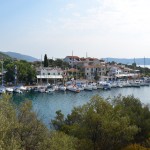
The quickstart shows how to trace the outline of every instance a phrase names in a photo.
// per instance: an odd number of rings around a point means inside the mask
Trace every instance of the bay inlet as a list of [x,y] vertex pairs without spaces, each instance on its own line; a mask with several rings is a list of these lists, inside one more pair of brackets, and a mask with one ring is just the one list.
[[53,93],[37,93],[29,92],[21,94],[15,94],[13,95],[13,99],[14,103],[18,105],[23,102],[27,99],[32,101],[33,109],[36,113],[37,112],[39,118],[48,126],[49,126],[50,121],[55,117],[55,113],[57,110],[61,110],[64,115],[65,113],[65,116],[70,113],[73,108],[73,107],[80,106],[81,106],[87,103],[92,97],[93,96],[97,94],[102,97],[106,99],[109,98],[111,99],[121,94],[123,96],[134,95],[134,97],[139,98],[143,104],[150,104],[150,86],[142,86],[144,87],[136,88],[113,88],[110,90],[106,90],[108,91],[97,89],[99,90],[87,91],[83,91],[79,93],[75,93],[68,91],[63,92],[61,91],[57,91]]

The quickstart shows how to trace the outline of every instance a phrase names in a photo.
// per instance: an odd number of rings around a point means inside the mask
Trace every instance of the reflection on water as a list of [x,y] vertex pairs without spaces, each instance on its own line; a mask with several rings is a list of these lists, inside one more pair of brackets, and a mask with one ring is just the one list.
[[80,106],[87,103],[91,98],[93,96],[97,94],[104,98],[112,98],[117,96],[120,94],[124,96],[130,95],[134,95],[135,97],[140,99],[142,102],[142,103],[146,104],[150,103],[150,96],[149,91],[150,93],[150,87],[143,87],[139,88],[116,88],[112,89],[109,91],[98,90],[88,91],[82,91],[79,93],[74,93],[69,91],[63,92],[61,91],[60,93],[59,91],[52,93],[30,93],[17,94],[13,95],[13,101],[18,105],[26,99],[32,100],[33,106],[33,110],[37,112],[39,117],[43,120],[46,125],[47,125],[51,122],[49,121],[55,117],[55,112],[58,110],[60,110],[66,115],[70,113],[73,107],[78,106]]

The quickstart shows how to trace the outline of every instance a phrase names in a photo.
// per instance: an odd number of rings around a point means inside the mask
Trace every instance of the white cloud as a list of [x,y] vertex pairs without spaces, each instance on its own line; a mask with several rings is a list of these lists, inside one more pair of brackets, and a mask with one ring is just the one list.
[[80,13],[76,12],[74,12],[71,14],[75,17],[80,17],[81,16]]
[[71,9],[75,8],[76,5],[73,3],[69,3],[64,7],[67,9]]
[[[107,29],[108,31],[110,30],[116,32],[116,31],[121,32],[127,32],[125,31],[132,32],[143,32],[150,31],[149,27],[150,23],[149,16],[150,18],[150,11],[148,6],[150,6],[150,1],[146,0],[105,0],[101,1],[97,0],[99,3],[99,5],[91,8],[84,9],[82,15],[80,14],[82,13],[73,13],[73,17],[74,16],[79,18],[69,17],[62,17],[61,20],[64,28],[68,29],[77,30],[103,30]],[[72,4],[67,6],[72,7]]]

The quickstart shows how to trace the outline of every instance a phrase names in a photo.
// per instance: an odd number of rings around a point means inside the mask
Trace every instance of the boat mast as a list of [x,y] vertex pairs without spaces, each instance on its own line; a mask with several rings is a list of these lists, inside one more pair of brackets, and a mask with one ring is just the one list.
[[40,83],[42,86],[42,54],[41,56],[41,65],[40,69],[41,67],[40,76]]
[[145,55],[144,57],[144,77],[145,75]]
[[135,72],[136,74],[135,67],[136,67],[135,58],[134,59],[134,67],[133,65],[134,69],[134,81],[135,79]]
[[73,64],[74,66],[73,62],[74,64],[73,52],[72,50],[72,79],[73,77]]
[[3,85],[3,57],[1,62],[2,64],[2,87]]

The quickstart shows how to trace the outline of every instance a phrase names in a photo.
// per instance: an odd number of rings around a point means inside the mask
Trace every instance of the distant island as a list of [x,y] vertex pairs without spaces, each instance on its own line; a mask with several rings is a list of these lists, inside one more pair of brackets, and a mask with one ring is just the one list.
[[134,60],[136,64],[139,65],[144,65],[144,60],[145,62],[145,65],[150,65],[150,58],[145,58],[145,61],[144,59],[144,58],[134,58],[136,59],[132,58],[133,59],[129,58],[102,58],[107,62],[113,62],[113,61],[117,63],[127,64],[128,65],[134,63]]

